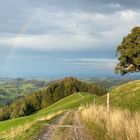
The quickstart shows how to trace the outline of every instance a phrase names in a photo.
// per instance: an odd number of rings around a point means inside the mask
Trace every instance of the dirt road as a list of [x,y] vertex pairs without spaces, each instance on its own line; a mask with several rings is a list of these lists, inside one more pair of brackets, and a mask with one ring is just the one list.
[[93,140],[95,139],[91,136],[90,136],[88,131],[87,130],[80,121],[78,112],[76,111],[69,111],[67,112],[56,120],[56,121],[50,124],[46,125],[46,126],[43,132],[38,138],[37,140]]

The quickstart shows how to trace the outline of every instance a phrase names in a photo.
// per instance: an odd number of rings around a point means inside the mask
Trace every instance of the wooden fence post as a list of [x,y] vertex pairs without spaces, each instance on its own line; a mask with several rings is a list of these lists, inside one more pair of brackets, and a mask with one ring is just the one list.
[[110,108],[109,103],[109,91],[107,94],[107,112],[109,113]]

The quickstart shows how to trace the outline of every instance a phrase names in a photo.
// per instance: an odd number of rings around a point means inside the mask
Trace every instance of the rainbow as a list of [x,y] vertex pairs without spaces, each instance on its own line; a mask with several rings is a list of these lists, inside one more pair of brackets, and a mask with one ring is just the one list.
[[37,12],[38,11],[34,12],[35,13],[31,15],[26,21],[22,27],[19,31],[19,33],[14,37],[12,38],[15,40],[11,46],[10,52],[9,53],[6,59],[6,61],[2,71],[3,73],[6,72],[7,69],[10,63],[10,61],[16,50],[20,44],[23,39],[23,37],[30,27],[33,22],[34,18],[37,13]]

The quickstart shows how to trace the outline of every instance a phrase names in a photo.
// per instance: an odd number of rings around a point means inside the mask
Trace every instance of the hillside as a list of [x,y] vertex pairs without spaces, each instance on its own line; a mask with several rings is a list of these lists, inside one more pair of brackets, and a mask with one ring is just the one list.
[[[115,107],[127,108],[131,110],[131,111],[135,111],[140,110],[140,80],[134,80],[136,81],[132,81],[117,87],[112,89],[110,92],[110,104]],[[98,99],[98,103],[104,103],[105,105],[106,101],[106,95],[104,95],[104,96]]]
[[[61,112],[65,110],[74,109],[78,108],[81,104],[83,105],[88,103],[92,103],[95,97],[96,96],[88,93],[75,93],[53,104],[48,107],[41,110],[35,114],[28,116],[10,120],[6,121],[0,122],[0,138],[5,138],[6,140],[14,138],[12,139],[17,140],[25,140],[29,139],[31,140],[35,138],[41,131],[44,125],[44,124],[48,123],[47,116],[50,114],[58,114],[58,112]],[[46,120],[44,119],[45,117],[46,119]],[[46,121],[43,121],[44,120]]]
[[73,77],[67,77],[63,79],[52,83],[47,86],[47,88],[45,88],[39,91],[34,92],[31,94],[22,98],[19,98],[15,100],[10,104],[1,108],[0,111],[0,121],[6,120],[23,116],[30,115],[35,112],[52,104],[59,100],[76,92],[88,92],[92,94],[98,95],[102,95],[106,94],[106,90],[99,87],[93,84],[89,84],[85,82],[83,82]]
[[[33,114],[29,116],[22,117],[0,122],[0,138],[4,138],[5,140],[9,140],[12,138],[15,140],[24,140],[28,139],[32,140],[35,139],[39,139],[43,140],[48,136],[54,139],[60,139],[70,137],[74,139],[77,137],[82,140],[86,139],[91,140],[95,138],[101,140],[106,139],[104,140],[113,139],[123,139],[127,136],[131,139],[137,139],[136,136],[137,136],[131,128],[135,128],[138,135],[140,135],[140,133],[137,129],[138,125],[133,126],[134,122],[137,123],[139,120],[139,116],[138,112],[132,114],[128,111],[121,110],[118,108],[126,108],[132,111],[136,111],[140,110],[140,80],[132,81],[117,87],[113,88],[110,92],[110,104],[115,108],[111,108],[109,118],[106,106],[101,106],[96,104],[92,104],[96,98],[96,103],[101,104],[106,104],[106,95],[98,96],[97,90],[95,90],[97,95],[85,92],[78,92],[79,88],[72,86],[74,81],[74,85],[78,85],[80,81],[74,78],[66,78],[55,82],[50,85],[48,89],[57,89],[62,83],[68,86],[66,91],[70,88],[72,91],[76,89],[75,93],[63,98]],[[83,89],[88,85],[91,91],[91,85],[89,86],[88,84],[81,82],[82,86],[79,86]],[[55,93],[55,90],[52,90],[52,93]],[[126,135],[124,136],[123,134],[124,130]],[[78,117],[78,112],[81,114]],[[90,103],[92,105],[86,105]],[[51,128],[52,126],[57,128]],[[70,83],[69,87],[67,84]],[[88,138],[92,136],[93,138]],[[76,128],[75,126],[79,126]],[[85,127],[82,126],[85,125]]]
[[124,77],[126,78],[118,77],[120,78],[110,77],[95,77],[97,78],[93,78],[83,79],[86,81],[90,83],[96,84],[100,86],[110,90],[110,89],[114,87],[119,86],[126,83],[136,79],[137,78],[133,78],[129,77],[131,78],[128,78]]
[[[3,78],[1,83],[0,81],[0,106],[4,105],[10,102],[16,98],[20,98],[19,97],[25,96],[33,92],[34,91],[40,90],[41,88],[46,87],[47,83],[46,81],[37,80],[31,79],[33,80],[28,80],[20,78],[15,78],[17,79],[8,79],[4,81]],[[1,82],[1,78],[0,80]]]
[[[33,92],[36,91],[37,91],[47,86],[48,85],[58,82],[59,81],[49,81],[43,80],[29,79],[31,80],[20,78],[13,79],[7,78],[0,78],[0,107],[8,103],[9,103],[15,99],[21,97],[28,95]],[[101,87],[103,87],[109,89],[113,87],[118,86],[132,80],[133,79],[120,78],[116,78],[110,77],[112,78],[102,77],[103,78],[98,77],[100,78],[95,78],[81,79],[85,82],[91,83],[92,84],[96,84]]]

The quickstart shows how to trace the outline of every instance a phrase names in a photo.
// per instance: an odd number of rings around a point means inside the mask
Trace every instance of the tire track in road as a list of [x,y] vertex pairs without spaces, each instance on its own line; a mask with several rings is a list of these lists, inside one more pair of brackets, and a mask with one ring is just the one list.
[[65,114],[61,116],[55,121],[51,124],[47,124],[44,129],[42,134],[36,139],[39,140],[54,140],[55,134],[56,136],[56,132],[58,128],[57,126],[54,126],[59,124],[60,126],[63,122],[63,121],[67,116],[70,112],[69,110],[68,112],[64,113]]
[[54,122],[50,124],[47,124],[43,132],[37,139],[38,140],[95,140],[88,132],[87,130],[80,121],[79,114],[77,111],[69,111],[65,113]]
[[73,127],[66,128],[61,131],[61,133],[57,133],[55,140],[95,140],[88,132],[87,130],[80,121],[79,115],[77,111],[72,111],[72,113],[71,111],[67,117],[71,117],[71,120],[70,118],[66,118],[66,119],[70,119],[71,121],[69,125]]

